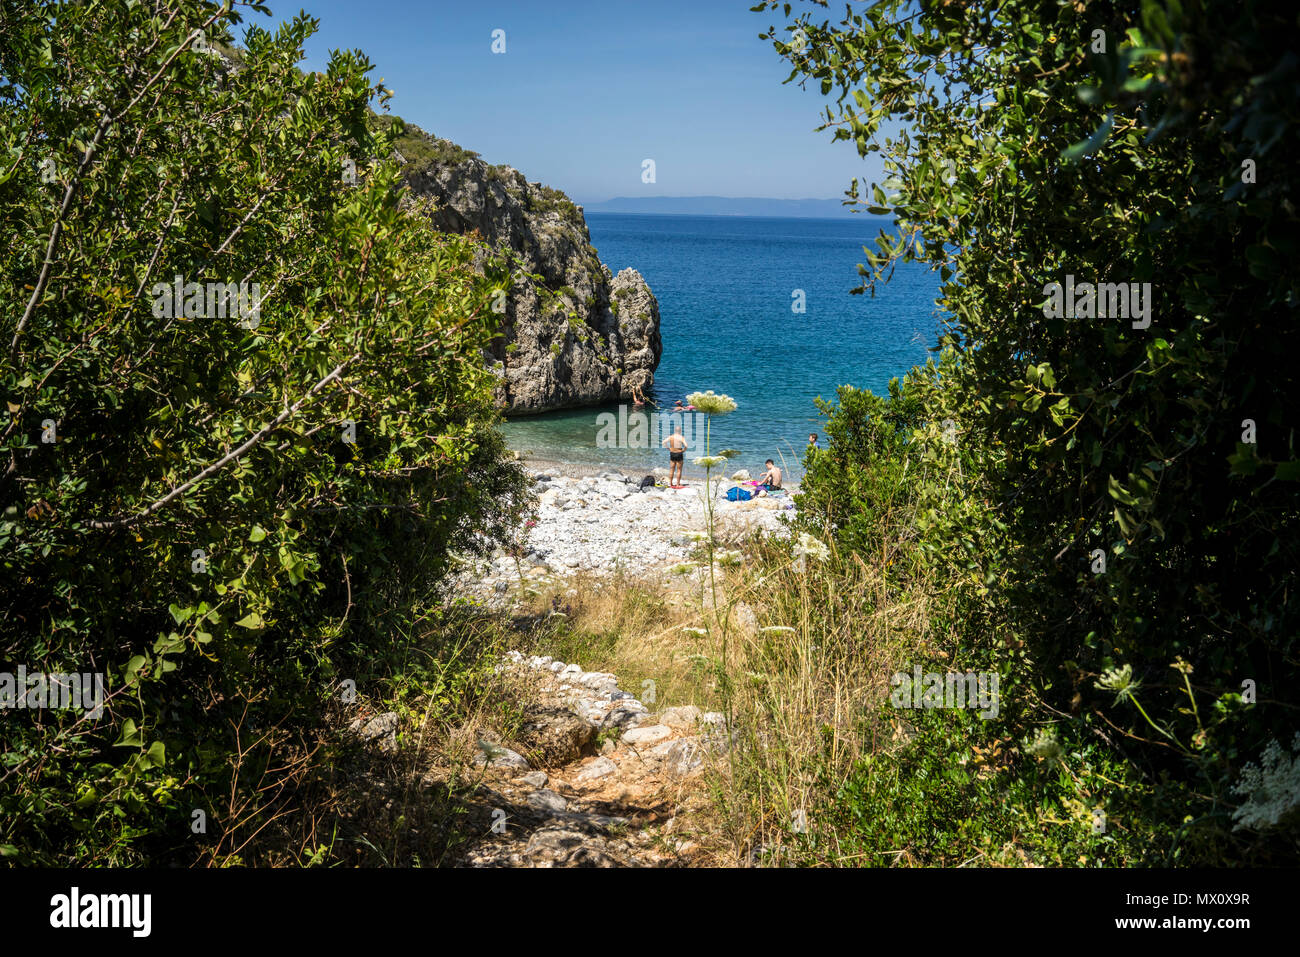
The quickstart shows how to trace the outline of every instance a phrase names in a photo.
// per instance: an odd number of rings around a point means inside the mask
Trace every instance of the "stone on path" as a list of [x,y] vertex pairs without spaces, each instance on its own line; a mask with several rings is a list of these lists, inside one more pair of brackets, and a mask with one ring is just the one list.
[[696,738],[684,738],[662,742],[651,750],[651,756],[663,762],[662,770],[673,777],[680,778],[688,776],[703,765],[705,750]]
[[490,742],[478,741],[479,753],[475,755],[474,764],[481,766],[485,765],[496,768],[518,768],[527,769],[531,766],[524,757],[511,749]]
[[620,862],[611,855],[603,839],[561,826],[544,828],[534,833],[530,838],[523,855],[532,866],[549,867],[559,866],[578,867],[617,867]]
[[584,767],[575,777],[575,781],[582,783],[598,780],[611,774],[617,773],[618,767],[610,758],[601,756],[597,758]]
[[643,712],[627,707],[620,706],[612,709],[605,716],[600,725],[601,729],[616,728],[629,728],[635,726],[641,719]]
[[554,791],[547,789],[542,789],[530,793],[525,800],[532,808],[553,813],[560,813],[566,811],[568,803],[566,799]]
[[660,723],[673,728],[693,727],[699,719],[702,711],[696,706],[690,705],[668,708],[660,714]]
[[[724,751],[729,743],[723,715],[691,705],[676,706],[652,715],[643,703],[619,689],[617,676],[540,656],[506,653],[506,669],[535,675],[541,698],[524,706],[523,723],[511,744],[524,753],[482,739],[477,764],[517,769],[502,794],[487,788],[482,798],[488,808],[513,807],[508,830],[484,835],[467,848],[462,862],[477,867],[592,867],[663,866],[681,862],[690,841],[674,834],[673,812],[665,819],[656,809],[665,796],[674,793],[674,812],[686,810],[679,793],[707,765],[710,752]],[[595,756],[597,729],[621,731],[622,735],[605,735]],[[553,771],[530,770],[529,760]]]
[[540,760],[548,766],[560,766],[579,759],[592,750],[596,729],[592,724],[562,707],[543,705],[529,705],[524,710],[524,723],[517,738],[518,742],[531,751],[538,752]]
[[386,752],[396,749],[396,730],[398,726],[398,715],[394,712],[387,712],[365,721],[360,718],[354,720],[348,727],[364,742],[372,742],[377,741],[379,749]]
[[622,741],[628,744],[641,747],[652,745],[672,737],[672,729],[664,725],[652,725],[643,727],[634,728],[626,732],[622,737]]

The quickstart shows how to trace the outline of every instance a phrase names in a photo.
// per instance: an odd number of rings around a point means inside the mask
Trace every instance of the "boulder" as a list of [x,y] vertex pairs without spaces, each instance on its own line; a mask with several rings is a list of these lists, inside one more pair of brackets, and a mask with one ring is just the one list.
[[524,709],[524,721],[516,741],[525,749],[536,755],[541,765],[554,767],[567,764],[593,752],[596,727],[565,708],[545,705],[530,705]]
[[541,789],[527,795],[526,802],[532,808],[554,814],[563,813],[567,808],[568,801],[553,790]]
[[541,828],[532,834],[522,855],[532,867],[593,867],[610,868],[619,866],[620,862],[611,854],[604,839],[597,835],[589,834],[565,825]]
[[588,783],[618,772],[618,766],[608,757],[601,756],[589,763],[577,773],[574,780],[579,783]]
[[364,743],[376,743],[380,750],[386,752],[396,750],[396,732],[398,725],[398,715],[394,712],[386,712],[368,720],[356,719],[349,725],[349,729],[359,737]]

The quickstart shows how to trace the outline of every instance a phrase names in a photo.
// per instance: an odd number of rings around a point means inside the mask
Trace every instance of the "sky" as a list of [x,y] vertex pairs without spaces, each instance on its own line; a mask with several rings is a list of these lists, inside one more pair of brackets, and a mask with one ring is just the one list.
[[[488,163],[512,165],[530,179],[561,189],[582,205],[615,197],[716,195],[738,197],[840,199],[854,176],[881,179],[874,160],[862,161],[850,142],[831,142],[831,130],[816,132],[826,104],[818,89],[783,83],[789,66],[758,34],[777,21],[771,13],[751,13],[752,0],[517,0],[297,0],[291,5],[269,0],[274,20],[245,10],[245,22],[271,27],[302,9],[321,21],[319,32],[308,41],[306,69],[323,69],[332,49],[362,49],[394,94],[391,110],[425,129],[481,154]],[[494,30],[505,30],[505,53],[492,53]],[[642,182],[643,160],[654,159],[655,183]]]

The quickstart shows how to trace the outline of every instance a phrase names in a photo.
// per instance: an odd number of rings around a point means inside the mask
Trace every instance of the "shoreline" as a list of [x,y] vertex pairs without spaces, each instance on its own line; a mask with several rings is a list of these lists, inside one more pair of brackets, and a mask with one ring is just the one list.
[[[609,473],[616,473],[630,479],[636,484],[647,474],[654,474],[657,478],[668,471],[667,465],[653,466],[648,472],[623,466],[564,462],[539,456],[516,453],[518,462],[532,475],[545,474],[562,476],[571,479],[596,478]],[[682,476],[692,487],[703,486],[705,475],[703,470],[694,467],[683,469]],[[736,484],[729,479],[738,469],[728,470],[724,468],[714,471],[714,481],[720,480],[726,488]],[[800,492],[800,482],[783,481],[783,488],[790,497]]]
[[[647,474],[670,467],[668,451],[660,446],[656,427],[649,427],[649,442],[628,444],[620,432],[619,440],[602,447],[598,438],[593,446],[587,420],[573,421],[574,410],[555,410],[515,419],[503,418],[498,427],[509,451],[520,461],[531,466],[553,469],[561,474],[598,475],[602,471],[616,471],[638,481]],[[806,447],[783,448],[781,442],[756,440],[756,448],[769,447],[767,452],[737,453],[731,461],[714,470],[714,474],[726,477],[743,467],[755,475],[762,474],[764,459],[770,457],[781,470],[785,486],[803,479]],[[706,473],[692,462],[703,453],[702,424],[697,423],[693,432],[687,431],[688,448],[684,468],[685,478],[702,483]],[[534,427],[549,416],[554,418],[553,432],[545,427]],[[535,424],[530,429],[516,428],[524,420]],[[648,411],[651,417],[665,414],[663,409]],[[601,415],[614,416],[608,409],[597,414],[598,423]],[[620,422],[627,406],[620,406]],[[600,429],[608,430],[613,423],[607,422]],[[633,410],[632,414],[642,414],[647,410]]]

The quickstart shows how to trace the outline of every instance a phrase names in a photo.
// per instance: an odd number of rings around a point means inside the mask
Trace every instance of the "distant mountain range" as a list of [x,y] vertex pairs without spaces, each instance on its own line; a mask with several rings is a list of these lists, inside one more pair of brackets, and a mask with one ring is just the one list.
[[584,213],[596,212],[643,214],[840,218],[856,215],[838,199],[782,199],[699,196],[675,197],[658,196],[641,198],[619,197],[599,202],[584,204]]

